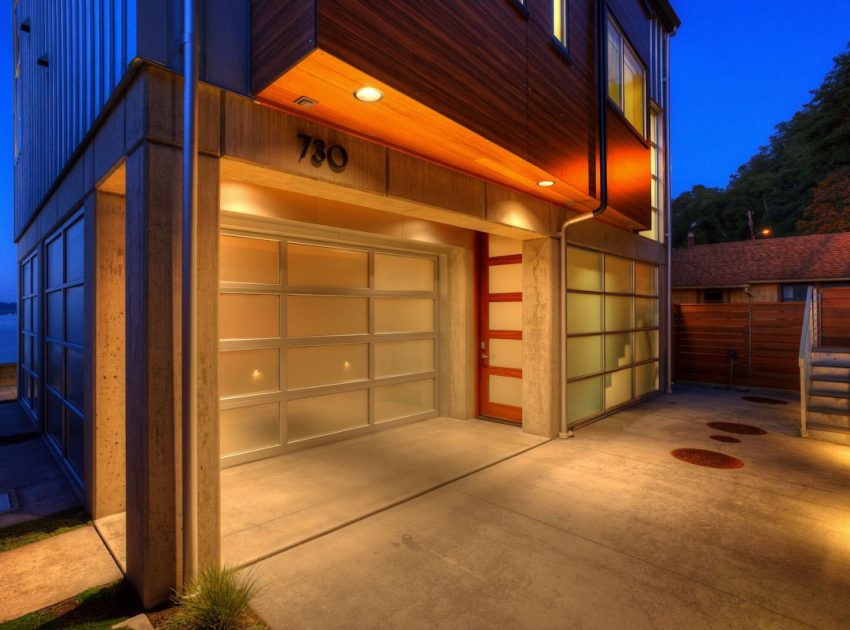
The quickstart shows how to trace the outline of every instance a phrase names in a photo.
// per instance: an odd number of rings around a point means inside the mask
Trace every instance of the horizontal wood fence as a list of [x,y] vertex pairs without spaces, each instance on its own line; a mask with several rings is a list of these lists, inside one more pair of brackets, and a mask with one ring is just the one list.
[[[751,304],[692,304],[674,305],[674,380],[727,384],[731,381],[734,385],[799,390],[798,356],[805,304],[801,303],[755,303]],[[730,359],[730,352],[735,354],[734,360]]]
[[850,347],[850,287],[823,287],[821,295],[821,344],[826,346]]

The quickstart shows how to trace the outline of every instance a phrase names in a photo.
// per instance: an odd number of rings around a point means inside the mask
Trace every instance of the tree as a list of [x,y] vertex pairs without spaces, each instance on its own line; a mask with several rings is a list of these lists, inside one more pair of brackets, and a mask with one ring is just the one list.
[[816,233],[826,233],[850,231],[850,167],[845,167],[835,170],[813,190],[813,202],[806,209],[801,219],[797,224],[797,230],[801,233],[809,234]]

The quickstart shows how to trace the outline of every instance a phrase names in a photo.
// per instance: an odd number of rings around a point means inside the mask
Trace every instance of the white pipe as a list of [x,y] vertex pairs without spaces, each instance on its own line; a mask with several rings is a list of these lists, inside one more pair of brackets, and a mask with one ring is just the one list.
[[673,394],[673,318],[672,295],[672,172],[670,158],[671,153],[670,136],[670,89],[671,77],[670,54],[670,35],[666,33],[664,44],[665,83],[664,88],[664,132],[665,144],[664,148],[665,188],[665,218],[667,265],[667,329],[666,333],[667,341],[667,385],[666,390],[667,394]]
[[198,131],[197,124],[198,102],[199,46],[196,29],[197,19],[197,7],[194,0],[184,0],[183,58],[184,70],[182,240],[181,383],[182,431],[182,576],[184,589],[197,572],[197,394],[197,328],[196,324],[197,304],[197,199]]

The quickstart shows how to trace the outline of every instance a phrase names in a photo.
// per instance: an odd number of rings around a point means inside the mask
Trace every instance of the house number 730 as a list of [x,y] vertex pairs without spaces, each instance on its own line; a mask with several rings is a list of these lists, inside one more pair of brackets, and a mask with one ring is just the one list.
[[[333,171],[339,173],[345,169],[349,160],[348,151],[340,145],[336,144],[328,146],[325,141],[305,134],[299,134],[298,137],[301,141],[301,151],[299,159],[299,163],[305,160],[309,156],[310,163],[316,168],[321,168],[325,163]],[[310,156],[311,146],[312,148],[312,153]]]

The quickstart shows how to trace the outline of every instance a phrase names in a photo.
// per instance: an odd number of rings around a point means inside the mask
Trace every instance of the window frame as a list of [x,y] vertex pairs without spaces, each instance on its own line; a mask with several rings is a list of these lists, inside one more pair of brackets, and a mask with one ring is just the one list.
[[[649,109],[648,105],[647,74],[647,67],[621,27],[612,15],[608,15],[608,29],[606,35],[606,42],[609,42],[607,51],[608,55],[607,62],[608,71],[606,97],[610,105],[619,113],[632,129],[645,142],[647,138]],[[641,69],[641,128],[637,127],[634,122],[627,116],[625,107],[626,101],[626,50],[632,56]],[[617,62],[618,74],[618,100],[614,100],[611,96],[610,58],[611,52],[610,40],[612,32],[616,34],[619,45]]]

